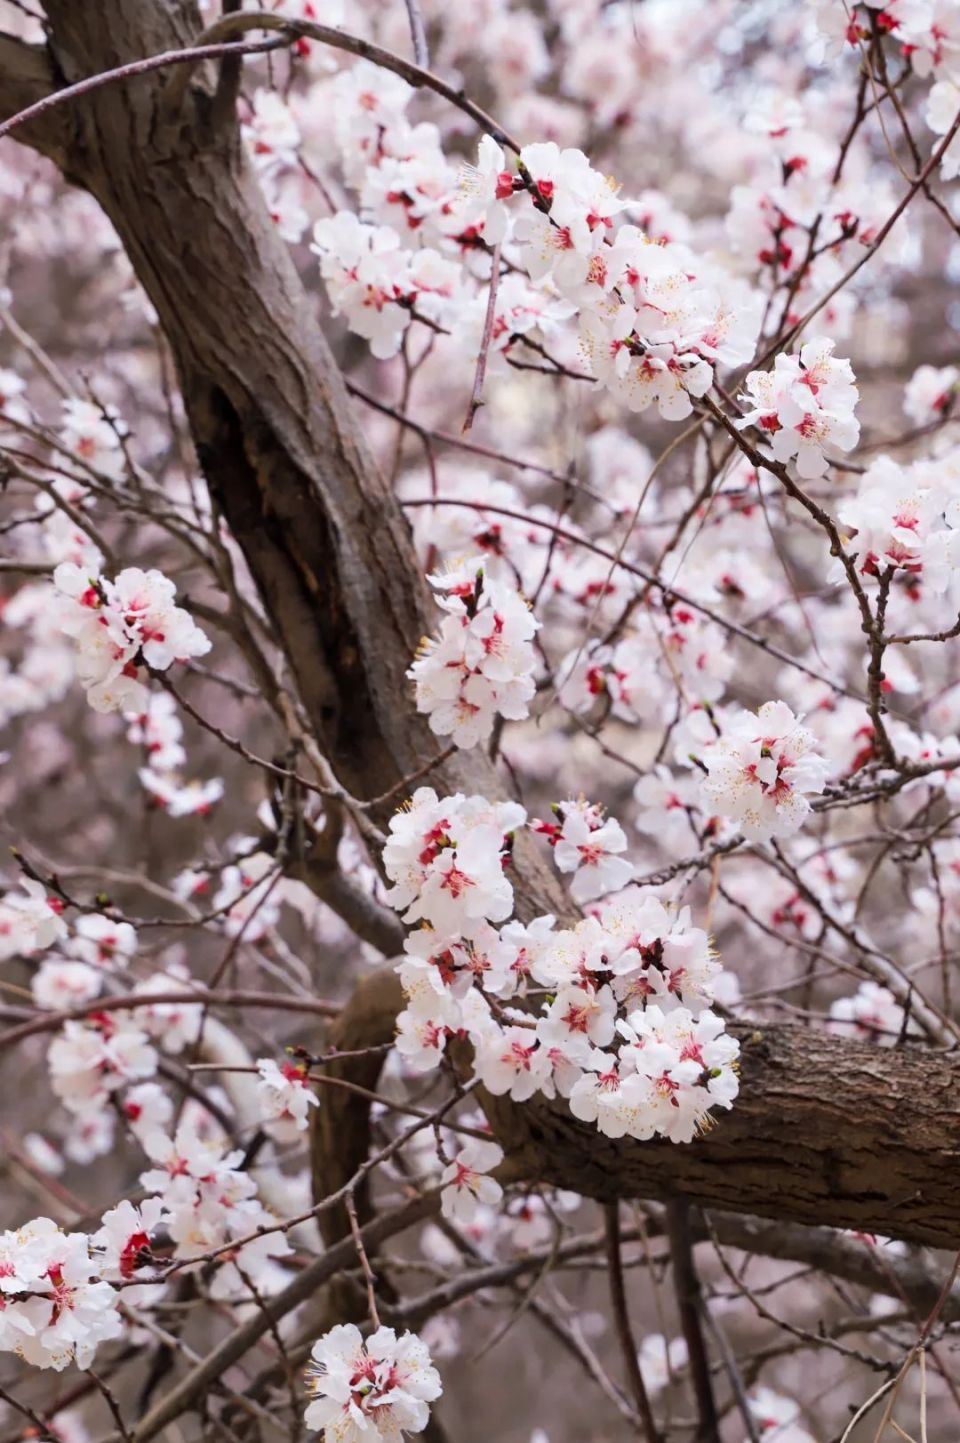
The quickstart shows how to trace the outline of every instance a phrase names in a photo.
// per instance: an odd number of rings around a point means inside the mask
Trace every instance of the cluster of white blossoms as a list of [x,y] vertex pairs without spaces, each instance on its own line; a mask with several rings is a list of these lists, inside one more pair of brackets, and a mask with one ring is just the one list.
[[0,900],[0,961],[16,956],[28,957],[45,949],[67,934],[67,926],[62,916],[63,903],[35,880],[24,878],[18,891],[8,891]]
[[[491,135],[481,138],[477,165],[456,167],[445,157],[436,127],[426,122],[412,127],[404,114],[413,93],[405,83],[362,62],[338,79],[338,129],[347,181],[358,193],[360,215],[344,210],[314,225],[314,246],[334,309],[381,359],[395,354],[412,319],[448,333],[476,356],[486,332],[488,368],[493,374],[531,342],[536,349],[555,337],[568,349],[575,333],[568,323],[579,316],[579,346],[598,381],[633,411],[655,404],[666,419],[683,419],[712,383],[714,363],[736,366],[751,360],[761,319],[762,299],[750,286],[677,240],[654,239],[623,216],[654,217],[648,200],[629,201],[611,180],[591,166],[584,151],[547,141],[526,145],[510,160]],[[485,324],[490,306],[488,253],[499,245],[509,269],[495,280],[491,329]]]
[[192,815],[206,816],[223,794],[223,784],[220,778],[210,778],[205,781],[183,779],[182,771],[187,759],[182,742],[183,730],[175,699],[168,692],[157,691],[146,694],[142,711],[126,713],[127,740],[143,748],[146,764],[138,770],[140,782],[156,806],[174,818]]
[[921,585],[937,596],[955,588],[955,578],[960,562],[960,490],[952,467],[925,460],[904,466],[887,456],[881,456],[871,464],[862,478],[856,495],[843,502],[838,512],[841,521],[854,532],[848,550],[857,557],[858,568],[864,576],[876,581],[887,572],[907,578],[912,593],[918,596]]
[[50,1218],[40,1217],[15,1230],[0,1233],[0,1352],[13,1352],[35,1366],[60,1371],[72,1363],[83,1369],[90,1366],[99,1343],[117,1337],[122,1330],[115,1291],[101,1275],[101,1264],[91,1249],[91,1240],[84,1233],[65,1233]]
[[309,1085],[306,1066],[297,1062],[287,1061],[278,1065],[274,1059],[262,1058],[257,1061],[258,1078],[257,1089],[265,1130],[276,1142],[294,1142],[308,1127],[310,1108],[318,1105],[318,1098]]
[[757,714],[741,712],[702,755],[707,774],[701,792],[710,806],[723,816],[736,822],[745,837],[756,842],[797,832],[811,811],[810,796],[822,793],[830,774],[828,763],[814,749],[817,739],[784,702],[770,701],[761,706]]
[[[753,272],[756,284],[771,297],[764,328],[769,335],[798,322],[813,304],[821,305],[821,321],[837,339],[849,334],[857,299],[846,287],[824,300],[863,248],[872,242],[897,200],[888,176],[866,155],[858,156],[856,166],[844,163],[839,136],[824,135],[813,91],[789,96],[776,84],[761,90],[743,116],[744,142],[754,147],[749,183],[733,185],[726,225],[729,242]],[[845,7],[826,0],[835,18],[843,18]]]
[[336,315],[343,315],[352,331],[368,340],[372,355],[383,360],[395,355],[414,315],[437,327],[452,319],[462,275],[460,266],[429,247],[413,251],[403,248],[393,227],[364,224],[350,211],[316,222],[312,249],[320,256],[320,268]]
[[[678,242],[655,242],[634,224],[619,225],[617,218],[638,207],[620,194],[616,184],[591,166],[584,152],[548,141],[525,146],[511,163],[496,142],[486,135],[480,142],[478,165],[464,173],[465,214],[487,242],[505,244],[534,284],[554,294],[579,318],[580,348],[598,381],[631,410],[640,411],[655,403],[662,417],[678,421],[692,412],[691,397],[701,397],[712,383],[714,364],[739,365],[751,359],[760,322],[760,299],[745,285]],[[506,321],[506,341],[513,339]]]
[[[599,709],[631,725],[647,723],[668,714],[675,702],[678,685],[699,703],[716,701],[722,696],[735,664],[718,626],[675,597],[668,605],[650,604],[644,613],[644,626],[632,629],[613,645],[597,640],[579,648],[566,657],[560,667],[560,690],[565,704],[583,715]],[[706,566],[698,577],[702,591],[715,600],[715,586]],[[740,559],[737,570],[741,576],[747,568]]]
[[144,668],[165,671],[175,662],[206,654],[212,644],[187,611],[175,605],[176,586],[159,571],[126,568],[111,581],[67,561],[56,568],[53,581],[62,597],[61,624],[77,645],[77,672],[91,706],[101,712],[120,710],[141,713],[147,705],[147,690],[141,678]]
[[855,994],[834,1000],[830,1007],[830,1030],[843,1035],[855,1035],[863,1039],[887,1046],[895,1046],[905,1031],[915,1035],[917,1027],[906,1018],[904,1010],[889,990],[877,982],[865,980],[859,986]]
[[[65,1019],[50,1042],[46,1057],[51,1090],[71,1118],[63,1153],[73,1161],[88,1162],[112,1149],[118,1117],[124,1119],[134,1133],[166,1123],[173,1108],[168,1099],[153,1081],[160,1067],[160,1050],[175,1055],[197,1037],[202,1014],[201,1003],[168,999],[168,994],[180,992],[190,979],[178,961],[169,960],[163,969],[133,983],[134,1005],[115,1010],[99,999],[113,978],[126,982],[135,964],[138,942],[133,926],[104,914],[81,914],[68,928],[58,911],[50,911],[57,927],[43,927],[35,949],[48,951],[33,973],[31,988],[34,1003],[43,1010],[86,1009],[85,1016]],[[19,955],[32,955],[24,946]]]
[[[398,1051],[415,1072],[434,1068],[451,1036],[465,1036],[473,1043],[475,1075],[489,1092],[523,1102],[536,1094],[567,1097],[574,1114],[611,1136],[663,1137],[686,1143],[706,1126],[713,1107],[728,1108],[737,1094],[738,1045],[708,1006],[719,969],[705,933],[690,924],[689,912],[672,913],[657,898],[629,888],[571,929],[558,929],[549,914],[525,924],[511,920],[514,892],[508,875],[512,833],[526,822],[523,809],[512,803],[492,804],[481,797],[441,797],[425,787],[391,821],[383,862],[394,887],[387,897],[408,921],[423,924],[408,937],[399,972],[408,1004],[398,1020]],[[607,829],[614,854],[618,844],[609,822],[591,832],[583,807],[567,803],[560,812],[579,818],[583,830],[558,828],[554,846],[568,848],[578,867],[593,870],[592,895],[606,863],[621,861],[600,846],[585,859],[580,849]],[[532,983],[547,993],[538,1016],[509,1003]],[[629,870],[616,880],[620,887],[629,880]]]
[[213,1289],[216,1296],[227,1296],[233,1291],[245,1291],[244,1274],[271,1292],[277,1284],[274,1261],[292,1251],[284,1231],[275,1228],[256,1237],[258,1230],[270,1229],[275,1220],[257,1196],[257,1183],[245,1166],[242,1150],[230,1150],[220,1136],[203,1136],[192,1122],[186,1119],[179,1124],[173,1137],[158,1129],[142,1135],[142,1146],[155,1166],[141,1174],[140,1183],[147,1193],[160,1199],[164,1212],[164,1230],[172,1241],[175,1258],[189,1260],[218,1249],[222,1251]]
[[822,476],[828,466],[827,448],[850,451],[859,440],[859,423],[853,415],[859,396],[850,362],[833,358],[834,341],[823,338],[809,340],[797,354],[777,353],[773,370],[751,371],[746,378],[743,400],[747,412],[735,423],[739,429],[754,426],[761,431],[775,460],[782,462],[795,460],[798,475],[806,480]]
[[[60,1370],[71,1364],[88,1369],[100,1344],[121,1335],[123,1325],[118,1309],[119,1298],[134,1306],[153,1300],[164,1288],[155,1247],[162,1240],[164,1252],[195,1266],[213,1264],[212,1296],[223,1299],[247,1291],[247,1278],[271,1292],[278,1284],[274,1261],[291,1250],[282,1230],[266,1231],[274,1220],[256,1196],[256,1183],[243,1166],[243,1152],[227,1152],[216,1138],[203,1137],[185,1120],[172,1140],[154,1125],[138,1135],[155,1166],[142,1174],[139,1182],[148,1195],[136,1206],[126,1199],[103,1215],[100,1228],[91,1235],[65,1231],[44,1216],[0,1235],[0,1352],[11,1351],[35,1366]],[[132,1102],[128,1118],[160,1116],[155,1105],[145,1096]]]
[[456,746],[470,748],[489,736],[497,715],[513,721],[525,718],[536,687],[534,675],[536,659],[531,640],[540,626],[522,595],[508,584],[490,578],[483,558],[460,563],[452,572],[429,578],[438,594],[438,603],[447,613],[437,637],[425,640],[407,675],[415,681],[417,710],[427,715],[434,734],[451,737]]
[[442,1394],[442,1385],[425,1343],[416,1335],[407,1331],[398,1336],[392,1328],[379,1327],[365,1339],[354,1324],[339,1324],[316,1341],[311,1350],[312,1366],[308,1369],[307,1384],[314,1398],[303,1415],[308,1428],[323,1432],[327,1443],[397,1443],[403,1435],[423,1432],[429,1420],[429,1405]]
[[[435,590],[445,619],[408,671],[433,732],[465,748],[485,743],[499,720],[527,719],[537,686],[536,604],[553,629],[547,700],[577,715],[579,733],[630,732],[623,757],[651,762],[633,791],[640,848],[701,862],[713,840],[788,838],[810,817],[812,796],[878,762],[875,728],[862,702],[838,695],[863,653],[856,611],[804,589],[801,608],[771,536],[795,539],[775,475],[735,459],[701,492],[698,460],[688,479],[672,475],[610,417],[618,406],[681,421],[726,368],[756,364],[758,334],[782,337],[874,241],[898,197],[878,167],[879,144],[844,141],[835,92],[818,85],[794,99],[776,65],[765,72],[728,157],[710,151],[715,181],[738,176],[725,226],[738,274],[719,260],[717,215],[689,220],[656,191],[628,199],[575,145],[649,134],[649,103],[702,143],[718,116],[708,100],[696,117],[664,51],[684,49],[685,8],[549,0],[550,45],[564,58],[548,94],[521,94],[552,65],[539,16],[489,0],[445,29],[436,3],[429,18],[439,72],[459,73],[474,46],[514,133],[553,136],[510,157],[486,135],[474,167],[445,154],[439,126],[407,118],[411,87],[363,61],[333,73],[325,50],[299,42],[296,84],[240,97],[243,134],[279,233],[293,243],[349,189],[356,204],[316,223],[312,243],[333,309],[378,358],[449,367],[424,420],[431,428],[466,389],[482,346],[490,379],[516,366],[564,375],[587,363],[600,391],[580,417],[584,465],[569,505],[520,466],[513,482],[431,453],[427,475],[398,464],[401,499],[414,502],[415,539]],[[586,918],[561,928],[552,916],[514,918],[513,835],[528,823],[522,806],[421,789],[392,823],[384,857],[394,905],[411,925],[399,970],[405,994],[396,1050],[411,1072],[429,1073],[456,1037],[472,1044],[475,1079],[496,1096],[565,1098],[573,1115],[608,1136],[690,1141],[737,1098],[737,1046],[717,1012],[736,995],[691,913],[640,887],[621,823],[574,792],[603,775],[562,727],[511,730],[522,785],[561,774],[552,819],[533,823]],[[61,1234],[43,1218],[0,1240],[0,1344],[43,1366],[88,1365],[97,1341],[117,1333],[116,1283],[131,1306],[157,1286],[168,1254],[213,1276],[213,1298],[274,1284],[286,1234],[257,1198],[251,1171],[198,1103],[175,1107],[155,1080],[162,1056],[202,1037],[200,1003],[164,1000],[190,981],[174,964],[136,985],[145,950],[120,915],[84,914],[66,926],[58,899],[32,880],[0,900],[0,958],[37,959],[29,983],[36,1007],[89,1009],[60,1027],[48,1054],[54,1094],[69,1115],[63,1157],[84,1162],[108,1152],[119,1125],[156,1164],[139,1179],[149,1196],[113,1209],[92,1238]],[[58,564],[57,586],[26,584],[11,597],[4,618],[30,639],[17,672],[0,657],[0,721],[63,696],[76,666],[97,710],[122,710],[146,790],[170,816],[205,814],[222,793],[222,782],[185,783],[184,731],[170,695],[146,692],[146,674],[209,646],[159,572],[123,571],[110,583],[86,519],[92,489],[64,473],[38,497],[23,559]],[[960,369],[922,365],[906,389],[905,415],[938,434],[930,460],[834,469],[835,511],[861,575],[912,611],[910,632],[949,627],[959,599],[960,453],[946,449]],[[440,1384],[421,1339],[340,1327],[317,1344],[308,1423],[339,1443],[389,1443],[423,1428]],[[856,379],[821,338],[748,375],[740,410],[717,382],[731,419],[764,454],[814,480],[858,440]],[[784,848],[790,875],[759,869],[757,848],[725,860],[723,893],[791,943],[819,943],[825,925],[856,926],[862,871],[823,816],[813,850]],[[960,108],[959,0],[818,0],[796,24],[820,27],[858,59],[879,33],[895,36],[916,78],[933,78],[926,119],[943,136]],[[461,1138],[435,1144],[442,1214],[479,1245],[544,1246],[556,1239],[555,1213],[579,1204],[536,1193],[504,1200],[501,1148],[460,1115]],[[203,922],[260,949],[266,967],[284,960],[282,860],[255,837],[229,840],[217,855],[214,835],[172,885],[185,902],[207,892],[214,915]],[[107,407],[72,399],[48,432],[85,475],[118,480],[130,469],[122,423]],[[304,1064],[260,1057],[246,1083],[269,1139],[301,1146],[316,1100]],[[899,755],[925,763],[956,758],[960,692],[945,666],[943,694],[886,723]],[[802,666],[759,693],[787,697],[746,714],[726,697],[752,632],[775,617]],[[830,1005],[829,1030],[888,1046],[915,1026],[888,989],[868,981]],[[940,835],[928,845],[934,886],[911,892],[916,917],[938,942],[960,930],[960,842]],[[525,457],[544,414],[494,387],[489,413],[502,462]],[[749,1401],[763,1443],[810,1443],[794,1404],[760,1388]],[[686,1364],[684,1340],[645,1339],[639,1365],[651,1393]],[[887,647],[883,692],[919,693],[913,654]],[[960,767],[910,783],[921,802],[960,803]],[[846,289],[825,302],[819,322],[837,340],[849,332],[856,297]],[[0,371],[0,415],[32,423],[20,377]],[[369,34],[389,42],[405,17],[369,15]],[[100,994],[139,985],[141,1005],[113,1010]],[[268,10],[311,18],[312,0],[267,0]],[[896,262],[902,221],[870,270]],[[378,879],[341,853],[342,865],[374,892]],[[663,82],[648,86],[636,64],[644,49]],[[960,140],[942,162],[945,179],[960,172]],[[702,4],[699,45],[721,9]],[[559,468],[562,442],[540,457]]]
[[298,173],[298,164],[302,141],[301,129],[289,104],[275,90],[258,88],[253,94],[250,106],[245,108],[242,133],[258,175],[271,216],[281,236],[291,244],[301,239],[308,223],[308,215],[301,202]]

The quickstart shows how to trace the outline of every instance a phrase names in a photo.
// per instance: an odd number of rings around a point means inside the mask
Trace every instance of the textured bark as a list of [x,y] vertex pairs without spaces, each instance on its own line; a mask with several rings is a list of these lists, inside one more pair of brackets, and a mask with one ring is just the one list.
[[[741,1093],[732,1111],[720,1115],[706,1136],[688,1144],[610,1139],[573,1117],[564,1103],[535,1098],[521,1106],[482,1092],[477,1096],[516,1173],[605,1202],[621,1199],[666,1199],[680,1195],[706,1207],[749,1213],[785,1224],[820,1224],[882,1234],[944,1248],[960,1247],[960,1054],[935,1054],[924,1048],[886,1049],[794,1025],[737,1025],[729,1029],[742,1043]],[[402,1004],[399,980],[383,969],[365,980],[337,1024],[337,1045],[344,1050],[390,1040],[393,1016]],[[346,1177],[366,1153],[365,1102],[344,1093],[345,1100],[320,1098],[325,1142],[315,1156],[334,1158]],[[341,1063],[338,1074],[373,1088],[379,1067],[377,1059],[365,1058],[358,1063]],[[340,1172],[327,1173],[318,1161],[317,1197],[336,1183]],[[759,1251],[773,1251],[769,1239]]]
[[[195,74],[176,117],[163,106],[163,73],[112,83],[52,111],[20,133],[96,197],[116,227],[173,349],[197,453],[213,495],[243,551],[290,667],[309,720],[341,783],[359,797],[377,796],[436,756],[437,741],[413,710],[404,673],[420,635],[432,622],[406,523],[368,453],[335,364],[282,241],[270,220],[232,117],[224,124],[213,102],[213,72]],[[497,1135],[528,1173],[602,1199],[683,1194],[705,1204],[800,1222],[864,1228],[946,1246],[960,1244],[960,1195],[957,1164],[960,1063],[928,1052],[880,1050],[785,1026],[739,1029],[744,1045],[743,1088],[737,1106],[706,1139],[689,1146],[613,1142],[574,1121],[563,1106],[485,1100]],[[191,42],[202,30],[194,0],[47,0],[49,51],[0,40],[0,113],[8,115],[58,85]],[[555,883],[525,841],[516,856],[520,913],[563,907]],[[496,774],[481,755],[456,756],[430,777],[438,787],[500,792]],[[386,1041],[400,996],[391,977],[375,1004]]]
[[608,1139],[573,1118],[565,1107],[536,1101],[521,1110],[496,1100],[484,1103],[499,1139],[529,1174],[602,1200],[618,1197],[663,1198],[679,1193],[705,1206],[744,1211],[784,1221],[849,1228],[947,1248],[960,1247],[960,1055],[933,1054],[925,1049],[886,1049],[792,1025],[736,1025],[730,1028],[742,1045],[741,1093],[732,1111],[722,1115],[705,1137],[685,1146],[666,1142],[634,1143]]

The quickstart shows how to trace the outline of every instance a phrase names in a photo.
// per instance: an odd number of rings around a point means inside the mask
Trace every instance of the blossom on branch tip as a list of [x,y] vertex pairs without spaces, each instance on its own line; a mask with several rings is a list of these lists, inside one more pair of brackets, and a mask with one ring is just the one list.
[[406,1331],[398,1336],[392,1328],[379,1327],[364,1340],[355,1324],[338,1324],[313,1344],[307,1376],[308,1389],[314,1398],[303,1415],[307,1428],[323,1432],[326,1443],[396,1443],[404,1434],[422,1433],[429,1420],[429,1404],[441,1396],[442,1384],[425,1345],[417,1335]]

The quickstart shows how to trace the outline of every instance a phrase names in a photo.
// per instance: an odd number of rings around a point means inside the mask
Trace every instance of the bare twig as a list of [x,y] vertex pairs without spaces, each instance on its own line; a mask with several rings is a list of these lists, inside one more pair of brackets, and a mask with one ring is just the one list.
[[611,1305],[615,1327],[625,1367],[641,1424],[641,1430],[645,1443],[661,1443],[661,1436],[658,1430],[640,1368],[637,1349],[629,1317],[625,1291],[621,1248],[619,1203],[606,1205],[605,1213],[607,1252]]

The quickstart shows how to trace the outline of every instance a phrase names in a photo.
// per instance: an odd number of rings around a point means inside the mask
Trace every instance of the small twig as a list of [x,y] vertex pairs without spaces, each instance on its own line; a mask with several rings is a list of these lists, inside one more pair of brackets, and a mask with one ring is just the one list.
[[490,283],[482,339],[478,355],[475,375],[469,408],[462,430],[465,435],[471,430],[476,413],[483,403],[482,399],[489,349],[492,339],[496,313],[496,302],[500,270],[500,243],[493,249]]
[[37,1437],[45,1443],[57,1443],[57,1438],[49,1426],[40,1415],[26,1405],[21,1403],[4,1389],[0,1386],[0,1399],[17,1412],[28,1419],[37,1433]]
[[369,1262],[362,1238],[352,1188],[344,1197],[344,1205],[349,1219],[351,1232],[363,1275],[366,1289],[369,1314],[375,1330],[381,1326],[376,1300],[376,1280]]
[[86,1372],[105,1401],[110,1412],[125,1443],[131,1443],[131,1435],[123,1417],[117,1400],[109,1384],[90,1368],[86,1368]]
[[642,1434],[647,1443],[662,1443],[640,1368],[637,1348],[629,1318],[625,1291],[621,1248],[619,1203],[606,1205],[605,1212],[607,1252],[611,1305],[615,1327],[629,1381],[642,1427]]
[[750,1443],[762,1443],[755,1414],[750,1406],[743,1378],[736,1357],[723,1329],[715,1318],[708,1304],[704,1301],[702,1310],[704,1318],[716,1342],[724,1368],[727,1373],[738,1409],[746,1427]]
[[418,0],[405,0],[406,7],[408,14],[415,59],[418,65],[424,69],[428,69],[430,64],[428,47],[423,19]]
[[698,1443],[720,1443],[719,1424],[708,1358],[701,1323],[702,1293],[694,1262],[688,1203],[684,1198],[674,1198],[666,1204],[667,1231],[670,1242],[674,1286],[684,1336],[687,1346],[699,1420],[695,1437]]

